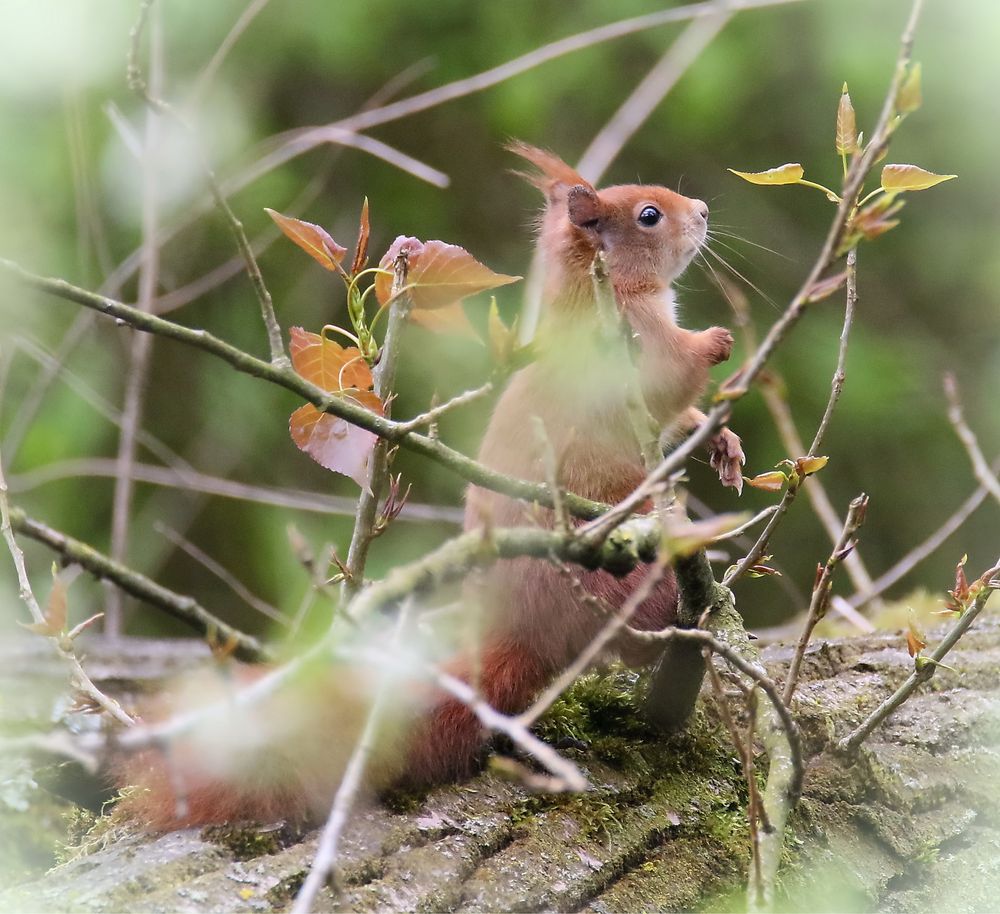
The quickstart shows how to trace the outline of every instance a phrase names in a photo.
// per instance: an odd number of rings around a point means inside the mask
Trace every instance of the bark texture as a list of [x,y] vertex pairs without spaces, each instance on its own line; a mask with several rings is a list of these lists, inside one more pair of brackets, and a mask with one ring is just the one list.
[[[389,805],[372,800],[357,813],[346,837],[338,888],[323,890],[319,911],[675,911],[740,907],[747,864],[746,790],[732,746],[704,700],[686,733],[656,744],[620,699],[630,681],[620,672],[598,684],[591,681],[560,706],[551,729],[572,733],[586,717],[590,746],[568,750],[590,775],[593,791],[572,797],[541,797],[491,774],[420,797],[393,796]],[[794,703],[810,758],[804,797],[791,822],[780,886],[788,907],[796,910],[995,911],[1000,893],[1000,625],[995,610],[985,614],[948,660],[955,672],[943,669],[851,760],[837,758],[828,750],[913,668],[898,635],[818,642],[809,652]],[[305,875],[316,845],[316,834],[295,835],[280,826],[179,831],[158,837],[106,834],[106,846],[0,891],[0,910],[100,911],[278,911],[286,908]],[[763,656],[779,679],[791,649],[776,645]],[[7,662],[3,679],[23,690],[27,671]],[[113,663],[105,667],[109,677],[123,674]],[[30,675],[43,678],[36,662]]]

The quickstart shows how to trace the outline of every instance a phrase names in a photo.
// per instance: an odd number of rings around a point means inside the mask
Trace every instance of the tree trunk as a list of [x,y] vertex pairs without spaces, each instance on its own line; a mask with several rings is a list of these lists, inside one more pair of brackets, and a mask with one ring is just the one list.
[[[741,905],[725,895],[742,892],[749,860],[745,786],[735,754],[709,700],[703,701],[687,732],[663,742],[643,738],[636,720],[611,719],[585,749],[566,750],[587,772],[595,789],[581,796],[542,797],[491,774],[417,798],[392,796],[388,805],[371,800],[356,812],[344,842],[337,891],[325,889],[316,910],[479,911],[673,911]],[[935,677],[850,760],[836,758],[828,748],[909,673],[913,666],[898,635],[820,642],[809,652],[794,707],[810,758],[803,800],[791,820],[780,885],[786,906],[796,910],[988,911],[1000,904],[1000,692],[1000,619],[987,612],[958,647]],[[154,838],[131,835],[0,893],[0,910],[105,911],[277,911],[287,906],[307,871],[318,838],[314,832],[301,839],[278,827],[185,830]],[[763,653],[769,669],[779,678],[791,650],[777,645]],[[23,690],[28,672],[8,663],[5,674]],[[577,704],[596,714],[583,690]]]

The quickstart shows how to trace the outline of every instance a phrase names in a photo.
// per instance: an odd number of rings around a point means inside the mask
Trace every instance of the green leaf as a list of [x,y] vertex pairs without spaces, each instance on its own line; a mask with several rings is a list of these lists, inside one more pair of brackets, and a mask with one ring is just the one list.
[[911,66],[896,96],[895,105],[897,111],[901,114],[910,113],[919,109],[922,103],[921,78],[921,66],[918,61]]
[[842,156],[854,152],[857,147],[858,138],[857,133],[855,113],[848,90],[846,81],[843,86],[842,92],[838,106],[836,122],[836,136],[835,145],[837,154]]
[[927,189],[948,180],[954,179],[958,175],[940,175],[911,164],[890,164],[883,168],[881,176],[881,187],[888,193],[897,193],[905,191],[917,191]]
[[797,163],[789,163],[762,172],[754,173],[743,172],[730,168],[726,169],[752,184],[768,186],[794,184],[799,182],[804,177],[804,170],[802,165]]

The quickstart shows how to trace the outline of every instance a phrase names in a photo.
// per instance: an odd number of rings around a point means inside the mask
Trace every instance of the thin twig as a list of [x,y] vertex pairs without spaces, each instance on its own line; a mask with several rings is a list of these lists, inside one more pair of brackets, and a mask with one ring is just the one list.
[[270,652],[257,639],[238,630],[219,619],[198,603],[193,597],[177,594],[136,571],[112,560],[86,544],[38,522],[14,506],[10,510],[10,523],[13,529],[45,545],[62,556],[65,562],[77,564],[97,578],[112,581],[125,592],[163,610],[194,628],[213,643],[233,645],[237,658],[253,661],[270,659]]
[[[398,693],[399,683],[392,667],[387,667],[383,672],[360,736],[350,757],[338,787],[307,876],[291,908],[292,914],[309,914],[319,892],[333,871],[338,859],[340,839],[361,785],[368,760],[373,751],[380,726],[391,697]],[[408,607],[405,603],[400,610],[392,640],[392,647],[398,648],[409,617]]]
[[[145,464],[134,464],[132,478],[139,482],[272,506],[316,513],[354,517],[357,505],[357,499],[304,490],[251,485],[199,472],[192,469],[163,467]],[[116,465],[114,460],[99,458],[84,458],[56,462],[14,475],[9,480],[10,490],[15,493],[26,492],[56,480],[86,477],[114,477]],[[404,521],[461,524],[463,520],[462,508],[408,502],[398,517]]]
[[[991,493],[986,485],[980,484],[937,529],[900,559],[889,569],[873,581],[870,590],[857,592],[847,600],[848,604],[855,608],[861,607],[883,593],[903,578],[939,548],[953,534],[958,530]],[[993,461],[990,468],[994,475],[1000,474],[1000,456]]]
[[256,595],[240,580],[217,561],[175,530],[158,521],[153,528],[221,581],[238,597],[254,610],[286,627],[290,625],[288,618],[283,612]]
[[516,718],[526,727],[532,726],[576,679],[585,672],[610,642],[627,628],[632,617],[662,579],[670,558],[661,554],[655,563],[651,565],[643,579],[620,608],[612,611],[607,621],[586,647],[581,650],[570,665],[537,697],[531,706]]
[[492,378],[480,386],[463,392],[447,400],[408,420],[400,421],[399,426],[401,430],[408,431],[436,424],[441,417],[455,409],[476,401],[488,395],[495,389],[496,381]]
[[195,106],[202,95],[215,76],[229,52],[257,16],[266,7],[270,0],[251,0],[238,18],[198,77],[191,91],[188,105]]
[[841,533],[830,556],[824,565],[819,566],[805,623],[789,668],[782,698],[786,705],[790,705],[797,683],[803,659],[816,625],[825,617],[830,601],[833,576],[836,569],[856,546],[857,532],[864,521],[869,501],[868,496],[862,493],[850,503],[848,513]]
[[[839,533],[840,521],[818,479],[808,478],[799,485],[789,485],[777,506],[777,510],[750,550],[725,576],[724,583],[731,585],[761,560],[767,549],[774,531],[787,512],[803,485],[808,487],[807,493],[813,506],[832,542],[836,543]],[[847,255],[847,272],[845,314],[839,341],[837,363],[832,377],[830,395],[811,444],[803,456],[817,456],[841,394],[846,377],[846,360],[849,336],[853,323],[857,302],[856,249],[852,249]],[[786,402],[771,383],[764,387],[764,397],[785,446],[792,454],[803,454],[803,447]],[[855,587],[860,588],[872,582],[859,556],[853,553],[847,559],[847,567]]]
[[[72,637],[66,633],[58,633],[47,638],[69,667],[73,686],[87,696],[98,706],[121,724],[131,727],[136,723],[124,710],[118,702],[103,693],[94,683],[84,669],[76,653]],[[13,529],[16,522],[16,512],[9,507],[7,496],[7,486],[0,460],[0,530],[15,565],[19,586],[19,595],[27,607],[35,624],[46,625],[46,619],[33,592],[27,572],[23,554],[14,536]],[[73,632],[78,634],[82,627],[78,626]]]
[[965,420],[957,383],[953,374],[946,373],[943,379],[944,389],[949,403],[948,416],[956,434],[968,453],[976,479],[1000,503],[1000,480],[990,467],[978,443],[976,436]]
[[938,667],[950,651],[970,627],[984,607],[995,589],[1000,589],[1000,559],[978,579],[979,591],[971,603],[930,656],[915,658],[915,670],[894,693],[877,707],[858,727],[836,744],[837,751],[850,754],[856,751],[869,735],[899,708],[921,685],[932,677]]
[[741,735],[729,707],[729,703],[719,674],[714,665],[712,650],[706,646],[702,651],[706,670],[719,714],[730,735],[730,739],[740,758],[744,774],[748,787],[748,819],[751,837],[752,860],[757,880],[761,878],[760,865],[760,829],[762,825],[761,817],[763,812],[754,770],[753,747],[753,732],[756,716],[756,703],[751,700],[757,694],[753,689],[748,693],[747,700],[749,716],[748,731],[745,741]]

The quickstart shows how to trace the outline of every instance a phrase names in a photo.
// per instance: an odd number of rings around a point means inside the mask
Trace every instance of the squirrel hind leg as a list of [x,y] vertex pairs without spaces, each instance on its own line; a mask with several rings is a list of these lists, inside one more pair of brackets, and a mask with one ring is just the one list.
[[[672,568],[666,567],[661,579],[650,594],[634,612],[629,623],[630,628],[640,631],[659,631],[675,623],[677,617],[678,593],[675,575]],[[602,571],[588,572],[581,576],[581,581],[589,592],[617,610],[625,603],[650,572],[648,567],[639,567],[620,579]],[[614,641],[614,649],[625,664],[631,667],[642,667],[654,662],[662,652],[663,646],[661,642],[645,642],[630,638],[625,634]]]
[[[487,736],[475,712],[456,698],[443,695],[413,731],[406,756],[406,767],[397,782],[405,785],[424,786],[469,777],[476,771]],[[511,638],[503,638],[487,643],[482,652],[478,666],[479,689],[484,699],[495,709],[506,714],[515,714],[525,709],[552,677],[554,670],[531,648]],[[475,666],[468,658],[453,662],[448,672],[466,682],[473,682]]]

